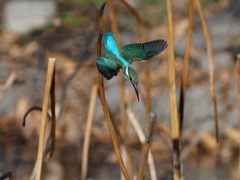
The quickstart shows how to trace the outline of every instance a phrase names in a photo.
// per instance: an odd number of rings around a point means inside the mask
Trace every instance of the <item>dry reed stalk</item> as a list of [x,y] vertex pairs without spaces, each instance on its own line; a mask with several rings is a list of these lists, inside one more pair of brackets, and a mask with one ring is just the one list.
[[[99,72],[99,90],[100,98],[108,126],[112,140],[115,152],[118,159],[119,164],[121,168],[123,174],[126,180],[128,180],[130,179],[128,174],[124,163],[122,158],[119,146],[114,128],[110,115],[105,97],[104,85],[103,81],[103,77]],[[105,0],[101,7],[100,11],[99,12],[99,30],[98,34],[97,51],[97,55],[100,56],[101,56],[101,44],[103,32],[103,14],[105,6],[107,2],[107,0]]]
[[[48,140],[51,140],[51,147],[46,146],[47,142],[46,141],[47,138],[45,138],[44,143],[44,154],[43,158],[46,157],[48,159],[52,156],[54,148],[55,148],[55,138],[51,136],[53,136],[53,133],[55,137],[55,129],[53,129],[53,123],[55,124],[55,122],[53,122],[50,124],[52,125],[51,127],[51,131],[49,135]],[[29,113],[35,110],[40,111],[42,112],[42,108],[38,106],[34,106],[30,108],[25,114],[23,118],[22,126],[25,126],[26,124],[26,119]],[[37,168],[37,160],[34,165],[34,167],[32,171],[31,175],[29,179],[32,180],[34,180],[36,176]],[[54,118],[50,118],[52,117],[48,114],[47,115],[47,119],[53,121]],[[52,100],[51,103],[53,102]],[[47,124],[48,126],[48,123]]]
[[81,178],[82,180],[86,180],[87,176],[88,164],[88,156],[90,139],[92,123],[93,119],[94,112],[97,95],[97,92],[98,88],[97,84],[93,85],[92,87],[90,101],[88,114],[87,118],[87,122],[85,130],[84,141],[83,146],[82,157],[82,161]]
[[199,0],[194,1],[196,2],[197,9],[199,14],[202,25],[202,27],[206,43],[207,49],[209,68],[209,75],[210,91],[213,104],[214,108],[215,130],[216,128],[216,140],[218,143],[219,138],[218,121],[217,103],[216,96],[215,97],[214,82],[214,63],[212,49],[211,41],[209,33],[208,28],[203,12],[201,4]]
[[176,92],[175,75],[175,71],[174,50],[174,42],[173,35],[174,37],[173,30],[172,13],[172,9],[171,0],[166,0],[167,11],[168,23],[168,40],[169,44],[168,49],[168,67],[169,81],[170,95],[171,115],[172,138],[173,146],[173,180],[177,180],[181,179],[181,160],[180,156],[181,152],[180,147],[180,138],[179,125],[178,114],[177,105]]
[[48,69],[47,73],[45,89],[44,96],[42,111],[41,126],[40,136],[39,141],[38,151],[37,160],[36,167],[37,165],[36,174],[36,180],[40,180],[41,178],[42,163],[43,159],[44,145],[46,130],[48,111],[49,96],[50,96],[51,87],[54,75],[55,63],[56,62],[55,58],[49,58]]
[[143,146],[142,157],[140,164],[138,173],[137,178],[138,180],[142,180],[144,176],[145,169],[147,162],[148,157],[151,144],[152,143],[153,135],[154,132],[156,127],[156,114],[154,113],[150,113],[150,122],[148,131],[146,137],[145,142]]
[[[143,130],[142,130],[140,125],[139,122],[138,122],[130,108],[127,108],[127,113],[130,120],[133,126],[136,131],[141,143],[143,144],[145,140],[145,136]],[[155,167],[153,158],[151,150],[149,150],[148,159],[148,164],[150,172],[151,180],[157,180],[157,176],[156,169]]]
[[[149,121],[148,116],[151,111],[151,93],[150,95],[151,87],[151,83],[150,70],[150,66],[149,61],[145,61],[147,62],[144,62],[145,68],[145,82],[146,86],[145,87],[146,95],[145,100],[146,98],[146,112],[147,116],[146,120],[146,124],[149,124]],[[146,28],[138,12],[128,3],[124,0],[121,0],[122,3],[129,9],[136,19],[140,27],[141,31],[141,39],[142,43],[145,43],[147,41],[146,32]]]
[[187,39],[185,53],[184,60],[182,77],[181,78],[181,88],[179,106],[179,112],[180,130],[180,136],[181,134],[183,125],[184,117],[184,116],[185,96],[186,92],[187,81],[189,64],[190,55],[190,51],[191,45],[193,28],[194,12],[194,0],[189,0],[189,18],[188,16],[189,21]]
[[48,159],[53,155],[55,148],[56,137],[55,133],[56,125],[56,121],[55,104],[55,76],[54,78],[55,72],[55,67],[54,67],[52,80],[51,84],[50,95],[51,104],[50,102],[51,118],[50,117],[51,121],[51,134],[50,134],[52,139],[51,144],[51,146],[47,154],[46,153],[46,158]]
[[[123,137],[125,137],[126,133],[127,133],[126,128],[126,124],[127,124],[125,116],[125,98],[124,93],[125,95],[124,88],[124,77],[122,73],[120,73],[118,74],[119,82],[120,92],[119,101],[120,117],[120,121],[122,124]],[[114,7],[113,0],[109,0],[109,13],[111,25],[111,28],[115,36],[115,40],[118,47],[120,47],[121,44],[120,43],[119,32],[117,23],[116,18]]]
[[[240,71],[240,54],[237,55],[236,68],[236,90],[237,100],[238,110],[238,114],[239,128],[240,126],[240,85],[239,81]],[[240,143],[239,145],[239,166],[238,175],[238,179],[240,180]]]
[[[125,96],[124,77],[122,73],[118,73],[120,91],[119,100],[120,120],[121,124],[120,133],[123,138],[121,139],[127,139],[127,119],[125,116]],[[113,0],[108,0],[109,4],[109,15],[111,24],[111,28],[115,36],[115,40],[118,47],[122,46],[121,45],[120,41],[118,25],[117,22],[115,12]],[[129,154],[128,154],[125,146],[125,142],[124,144],[122,144],[120,149],[121,149],[123,159],[125,163],[127,168],[129,169],[128,158]],[[121,173],[121,179],[123,179],[123,175]],[[116,128],[119,126],[113,126]]]
[[3,179],[9,178],[9,180],[14,180],[14,173],[9,171],[5,173],[1,176],[0,175],[0,180],[5,180]]

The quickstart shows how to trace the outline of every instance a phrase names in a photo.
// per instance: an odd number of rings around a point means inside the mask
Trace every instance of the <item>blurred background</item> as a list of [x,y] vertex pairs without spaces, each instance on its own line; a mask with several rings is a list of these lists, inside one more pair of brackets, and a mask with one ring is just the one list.
[[[41,112],[34,111],[27,116],[26,127],[22,127],[23,116],[28,109],[33,106],[42,106],[48,58],[53,57],[57,58],[56,67],[56,101],[57,119],[56,136],[57,140],[54,156],[43,164],[42,180],[53,180],[80,179],[81,175],[82,146],[92,86],[98,82],[98,72],[95,65],[97,54],[98,14],[102,1],[98,0],[85,1],[81,0],[58,0],[52,1],[28,0],[16,1],[0,0],[0,149],[0,175],[7,171],[13,171],[17,180],[29,179],[36,159],[40,127]],[[217,180],[236,179],[238,174],[239,142],[238,114],[237,107],[235,79],[235,67],[236,57],[240,50],[240,20],[240,0],[201,0],[212,41],[215,66],[215,84],[218,106],[220,134],[220,143],[215,142],[213,110],[209,89],[208,60],[205,41],[200,20],[196,9],[195,11],[194,26],[189,68],[188,87],[186,94],[185,117],[182,138],[182,154],[185,180],[192,180]],[[172,153],[170,121],[171,117],[169,99],[167,50],[150,60],[151,74],[151,89],[152,109],[157,115],[157,126],[152,147],[158,179],[171,179],[171,157]],[[120,180],[120,171],[99,98],[97,96],[90,142],[88,179],[105,180]],[[167,39],[167,18],[165,1],[151,0],[127,0],[137,10],[146,26],[147,40]],[[188,0],[173,0],[173,15],[175,39],[175,61],[177,88],[177,97],[179,93],[188,24]],[[141,42],[141,33],[135,17],[131,13],[120,1],[114,1],[116,16],[119,28],[121,45]],[[131,109],[138,121],[144,127],[146,117],[144,99],[145,95],[144,72],[144,64],[140,62],[134,62],[134,66],[139,75],[140,102],[138,102],[133,88],[129,82],[125,82],[125,94],[127,107]],[[109,81],[105,81],[106,96],[114,122],[119,123],[119,79],[115,77]],[[139,165],[141,154],[141,145],[135,131],[129,122],[126,143],[129,147],[133,158],[133,165],[132,172],[136,172],[135,165]],[[107,5],[104,17],[104,33],[111,31]],[[149,179],[148,167],[145,178]]]

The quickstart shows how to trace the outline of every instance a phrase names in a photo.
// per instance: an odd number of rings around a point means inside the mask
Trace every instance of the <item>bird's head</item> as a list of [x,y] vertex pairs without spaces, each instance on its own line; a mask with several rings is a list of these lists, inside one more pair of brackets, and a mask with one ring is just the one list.
[[139,101],[138,86],[138,76],[134,69],[130,66],[127,66],[124,70],[124,77],[131,82],[135,90],[138,100]]

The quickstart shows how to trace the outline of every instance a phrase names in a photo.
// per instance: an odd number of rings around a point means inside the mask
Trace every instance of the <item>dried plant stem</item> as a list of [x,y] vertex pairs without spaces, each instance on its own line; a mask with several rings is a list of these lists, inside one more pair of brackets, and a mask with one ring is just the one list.
[[[105,97],[104,85],[103,81],[103,77],[99,72],[99,92],[102,105],[103,109],[106,119],[110,133],[115,151],[116,155],[118,159],[119,164],[122,170],[122,172],[126,180],[128,180],[130,179],[123,161],[122,158],[119,146],[114,128],[110,115]],[[101,56],[101,43],[103,32],[103,19],[102,21],[104,9],[107,2],[107,0],[102,4],[100,11],[99,12],[99,29],[98,36],[97,51],[97,55],[100,56]]]
[[[127,113],[130,120],[133,126],[136,131],[141,143],[144,144],[145,138],[145,136],[143,130],[142,130],[140,125],[134,115],[130,108],[127,108]],[[155,167],[153,158],[151,150],[149,150],[148,161],[149,168],[150,172],[151,180],[157,180],[157,176],[156,169]]]
[[190,52],[192,37],[193,28],[194,12],[194,0],[189,0],[189,18],[188,16],[189,21],[187,39],[185,53],[184,60],[182,77],[181,78],[181,89],[179,105],[179,111],[180,129],[180,135],[181,135],[184,118],[184,112],[185,98],[187,82],[188,72],[189,62],[190,56]]
[[115,36],[114,35],[116,43],[119,48],[120,44],[119,32],[117,23],[116,18],[114,7],[113,0],[108,0],[109,4],[109,15],[111,24],[111,28]]
[[52,83],[53,75],[54,77],[55,61],[56,61],[55,58],[49,58],[48,69],[47,73],[45,89],[44,96],[42,111],[41,126],[41,127],[38,150],[37,163],[36,178],[34,179],[39,180],[41,179],[42,161],[43,159],[44,146],[46,130],[48,112],[48,107],[50,92]]
[[[149,122],[148,116],[151,111],[151,93],[150,95],[151,87],[151,81],[150,70],[150,66],[149,61],[145,61],[147,62],[144,62],[145,68],[145,81],[146,101],[146,109],[147,119],[146,124],[150,123]],[[135,17],[140,27],[141,31],[141,35],[142,43],[145,43],[147,41],[146,32],[146,28],[138,12],[129,4],[124,0],[121,0],[122,3],[128,7],[131,12]]]
[[180,141],[179,124],[177,106],[176,92],[175,75],[175,71],[174,50],[174,45],[173,32],[172,11],[171,0],[166,0],[167,9],[168,25],[168,45],[169,43],[168,50],[168,65],[169,81],[170,95],[171,115],[172,136],[173,146],[173,180],[177,180],[181,179],[181,165],[180,152],[181,154],[180,147]]
[[[118,77],[119,79],[120,94],[119,99],[119,104],[121,128],[121,135],[125,140],[127,137],[127,118],[125,118],[125,96],[124,77],[122,73],[119,73]],[[111,28],[115,36],[115,40],[118,47],[120,47],[121,46],[119,34],[118,26],[115,13],[114,5],[113,0],[108,0],[109,4],[109,13],[111,25]],[[124,145],[125,143],[121,145],[121,150],[123,159],[127,167],[128,167],[127,158],[128,160],[128,154],[125,145]],[[121,179],[124,179],[122,173],[121,175]],[[115,128],[117,128],[116,125]]]
[[90,141],[91,130],[93,118],[95,106],[97,94],[98,87],[96,84],[92,86],[91,95],[90,101],[88,114],[86,127],[85,130],[84,141],[82,155],[82,167],[81,172],[82,172],[81,176],[82,180],[86,180],[87,176],[88,160],[89,145]]
[[[237,99],[238,111],[238,115],[239,127],[240,129],[240,84],[239,80],[240,72],[240,54],[237,55],[236,70],[236,91]],[[238,179],[240,180],[240,143],[239,145],[239,166],[238,175]],[[240,137],[239,138],[240,140]]]
[[120,0],[131,12],[135,17],[140,27],[141,32],[141,36],[142,42],[146,42],[146,28],[138,12],[128,3],[124,0]]
[[9,178],[9,180],[14,180],[14,173],[9,171],[5,173],[1,176],[0,175],[0,180],[5,180],[3,179]]
[[153,138],[153,134],[155,130],[156,124],[156,114],[152,113],[150,113],[150,121],[149,128],[147,133],[145,142],[143,147],[142,158],[141,160],[139,169],[137,177],[138,180],[142,180],[144,175],[146,165],[148,157],[151,144]]
[[51,146],[46,156],[47,160],[48,159],[53,155],[55,148],[56,137],[55,132],[56,126],[56,122],[55,105],[55,80],[54,76],[55,72],[55,67],[53,71],[53,76],[51,84],[50,94],[51,104],[50,108],[51,108],[51,136],[52,140],[51,142]]
[[216,137],[217,143],[218,141],[219,136],[218,123],[218,119],[217,106],[217,102],[215,94],[214,85],[214,63],[212,49],[211,41],[209,33],[207,24],[203,13],[201,4],[199,0],[196,0],[196,4],[200,18],[202,24],[203,32],[205,37],[207,49],[207,51],[209,62],[208,60],[209,66],[209,75],[210,91],[214,108],[214,117],[215,121]]
[[[124,88],[124,77],[122,73],[119,73],[118,75],[119,79],[120,91],[119,103],[120,115],[120,120],[122,124],[122,134],[124,138],[127,132],[126,129],[126,124],[127,124],[125,116],[125,103],[124,99],[125,99],[124,93],[125,95]],[[117,23],[116,18],[114,7],[113,0],[108,0],[109,4],[109,13],[111,25],[111,28],[115,36],[115,40],[118,47],[122,46],[121,45],[119,36],[119,32]]]

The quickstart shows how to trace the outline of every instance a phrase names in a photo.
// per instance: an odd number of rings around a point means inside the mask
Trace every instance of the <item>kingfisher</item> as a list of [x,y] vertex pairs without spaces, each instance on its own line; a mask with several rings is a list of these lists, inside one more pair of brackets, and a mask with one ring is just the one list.
[[148,42],[144,43],[140,43],[130,44],[124,46],[120,50],[117,46],[114,38],[114,34],[111,32],[104,34],[105,50],[106,56],[104,57],[97,57],[96,62],[97,67],[99,72],[108,80],[117,75],[119,71],[124,73],[124,77],[129,81],[131,82],[135,90],[135,92],[137,96],[138,102],[139,100],[138,87],[138,76],[135,70],[132,66],[131,64],[135,61],[145,61],[160,53],[164,50],[165,50],[167,46],[167,42],[166,41],[161,39]]

